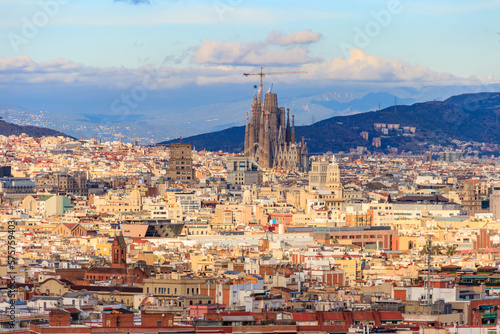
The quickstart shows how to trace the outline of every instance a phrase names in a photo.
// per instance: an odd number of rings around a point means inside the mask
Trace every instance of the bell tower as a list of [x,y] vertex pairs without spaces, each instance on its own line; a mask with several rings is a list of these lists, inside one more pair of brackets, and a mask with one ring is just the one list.
[[111,267],[114,268],[126,268],[127,248],[127,246],[123,236],[121,232],[120,231],[120,235],[116,235],[112,245],[112,263]]
[[342,184],[340,180],[340,170],[339,166],[336,162],[333,156],[333,161],[327,168],[327,176],[325,185],[324,190],[331,190],[334,195],[334,199],[343,199],[343,188]]

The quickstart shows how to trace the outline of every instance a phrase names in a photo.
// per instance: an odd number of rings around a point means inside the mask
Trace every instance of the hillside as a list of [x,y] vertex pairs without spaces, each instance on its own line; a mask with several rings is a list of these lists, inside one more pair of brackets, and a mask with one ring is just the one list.
[[[471,141],[494,144],[500,144],[500,124],[498,116],[500,112],[500,93],[478,93],[453,96],[444,101],[433,101],[408,105],[393,106],[374,112],[361,113],[349,116],[337,116],[306,126],[296,127],[298,141],[304,135],[311,153],[318,153],[344,151],[361,146],[373,149],[372,138],[381,138],[381,150],[387,150],[388,146],[404,150],[417,152],[422,150],[430,144],[448,145],[454,140]],[[222,150],[232,152],[242,152],[244,137],[244,127],[234,127],[225,130],[184,138],[183,142],[192,143],[198,150],[205,149],[213,151]],[[399,124],[400,130],[390,130],[386,134],[375,128],[375,123],[392,124]],[[369,136],[368,142],[360,136],[361,132],[367,132]],[[403,131],[404,126],[417,128],[414,134],[407,129]],[[168,144],[174,140],[159,144]]]
[[0,120],[0,135],[6,136],[17,135],[24,133],[32,137],[56,136],[60,136],[71,137],[61,132],[46,128],[33,126],[22,126],[6,122],[4,120]]

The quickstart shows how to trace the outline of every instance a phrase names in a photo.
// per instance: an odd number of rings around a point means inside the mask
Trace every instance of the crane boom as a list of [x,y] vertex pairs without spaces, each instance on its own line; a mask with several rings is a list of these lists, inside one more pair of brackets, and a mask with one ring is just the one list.
[[261,67],[260,73],[243,73],[244,76],[260,76],[260,83],[259,100],[261,103],[262,105],[262,95],[261,95],[263,91],[263,78],[267,75],[272,75],[287,74],[291,74],[308,73],[304,71],[295,71],[281,72],[277,72],[263,73],[263,68],[265,67]]

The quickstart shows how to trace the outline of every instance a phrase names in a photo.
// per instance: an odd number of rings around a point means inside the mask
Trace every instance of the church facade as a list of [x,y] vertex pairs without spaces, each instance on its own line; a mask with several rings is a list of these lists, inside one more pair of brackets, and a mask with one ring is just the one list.
[[245,131],[244,155],[248,157],[254,158],[263,169],[275,169],[293,171],[307,172],[309,163],[309,157],[306,144],[303,139],[300,143],[296,143],[294,117],[292,114],[292,121],[290,124],[290,112],[283,107],[278,107],[277,93],[267,93],[262,103],[261,92],[259,92],[259,97],[255,94],[253,100],[250,119],[247,112],[247,117]]

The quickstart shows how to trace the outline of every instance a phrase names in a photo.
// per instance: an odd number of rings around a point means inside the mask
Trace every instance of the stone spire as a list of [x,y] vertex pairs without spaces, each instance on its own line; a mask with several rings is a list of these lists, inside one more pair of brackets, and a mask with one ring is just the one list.
[[264,143],[265,131],[265,125],[264,112],[261,112],[260,116],[259,133],[259,138],[258,140],[259,146],[261,149]]
[[[255,153],[256,132],[255,125],[255,121],[257,117],[253,106],[255,105],[252,105],[252,109],[249,128],[248,150],[245,154],[246,156],[253,157]],[[256,99],[254,96],[254,103],[256,103]]]
[[285,142],[286,136],[286,112],[284,107],[280,107],[279,125],[281,134],[281,138],[279,142],[279,144],[281,144]]
[[245,132],[244,150],[244,153],[246,156],[249,149],[249,125],[248,123],[249,119],[249,115],[247,110],[246,115]]
[[286,134],[286,143],[289,143],[291,139],[290,122],[290,117],[289,113],[290,109],[288,107],[287,112],[287,117]]
[[295,132],[295,128],[294,119],[295,115],[292,115],[292,121],[291,138],[291,142],[294,143],[296,142]]
[[264,134],[263,153],[264,159],[263,163],[263,167],[267,168],[271,168],[270,161],[270,139],[269,124],[268,115],[266,115],[265,126]]
[[262,109],[260,101],[255,97],[254,99],[253,110],[252,112],[255,117],[254,118],[255,138],[256,142],[258,142],[260,137],[260,134],[259,134],[261,126],[261,119]]

